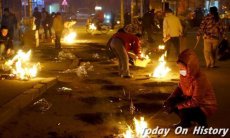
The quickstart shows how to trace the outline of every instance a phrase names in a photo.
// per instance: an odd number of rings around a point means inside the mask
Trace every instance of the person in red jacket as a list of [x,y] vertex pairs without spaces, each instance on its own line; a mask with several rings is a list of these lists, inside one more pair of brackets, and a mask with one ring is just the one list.
[[175,126],[175,127],[179,126],[184,127],[190,127],[192,121],[196,122],[199,126],[203,126],[207,127],[207,118],[215,112],[217,108],[216,100],[213,88],[203,72],[202,73],[199,64],[199,60],[197,56],[194,51],[190,49],[186,49],[179,55],[178,60],[177,62],[180,70],[180,78],[179,85],[166,101],[164,104],[165,110],[169,113],[174,112],[178,115],[181,120],[181,122],[173,126]]
[[125,32],[124,29],[119,29],[111,38],[108,43],[108,45],[111,49],[112,51],[119,60],[119,75],[124,78],[132,78],[131,74],[130,76],[129,63],[129,59],[128,52],[133,51],[136,56],[136,58],[141,58],[141,48],[140,41],[138,37],[138,36]]

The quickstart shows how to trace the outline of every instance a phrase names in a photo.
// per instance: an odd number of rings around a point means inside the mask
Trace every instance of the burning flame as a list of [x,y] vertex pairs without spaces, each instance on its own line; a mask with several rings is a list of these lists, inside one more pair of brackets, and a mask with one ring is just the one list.
[[140,120],[138,120],[135,118],[133,119],[134,123],[134,128],[135,128],[133,131],[129,125],[128,128],[124,134],[123,133],[124,138],[138,138],[136,137],[140,138],[144,138],[148,135],[144,134],[145,129],[148,128],[148,124],[147,123],[144,119],[144,117],[140,117]]
[[74,43],[74,41],[77,35],[76,32],[71,32],[65,36],[64,35],[64,40],[63,38],[64,42],[72,44],[70,43]]
[[168,67],[167,68],[165,58],[167,55],[167,51],[165,51],[165,53],[160,57],[158,61],[159,61],[159,65],[155,68],[153,75],[153,77],[160,78],[165,77],[168,73],[169,72],[172,70]]
[[165,45],[159,45],[158,48],[160,50],[164,50],[165,49]]
[[18,78],[24,80],[25,80],[36,77],[37,75],[38,69],[40,65],[40,63],[39,63],[32,65],[29,63],[31,54],[31,50],[30,50],[26,53],[25,53],[21,50],[19,50],[16,56],[12,57],[14,58],[5,62],[5,66],[6,66],[10,69],[12,74],[13,74]]
[[128,128],[126,131],[123,135],[124,138],[133,138],[133,133],[132,135],[133,132],[131,128],[130,127],[129,125]]
[[97,28],[94,23],[92,23],[89,25],[89,29],[92,30],[96,30]]
[[142,53],[141,56],[142,59],[139,59],[135,60],[135,66],[144,67],[148,66],[147,65],[151,60],[148,55],[146,55]]

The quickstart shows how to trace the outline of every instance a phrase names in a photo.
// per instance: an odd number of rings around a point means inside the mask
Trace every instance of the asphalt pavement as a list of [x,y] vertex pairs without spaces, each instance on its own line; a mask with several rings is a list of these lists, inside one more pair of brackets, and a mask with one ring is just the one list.
[[[40,47],[33,50],[33,61],[37,61],[41,62],[42,68],[37,79],[26,82],[15,80],[4,80],[0,81],[0,90],[4,104],[10,101],[10,97],[17,97],[21,92],[32,93],[27,91],[28,88],[37,88],[43,92],[34,97],[31,95],[23,99],[28,99],[28,104],[21,104],[20,109],[11,116],[2,122],[4,123],[0,129],[0,137],[6,138],[43,137],[62,137],[99,138],[118,137],[118,135],[124,133],[128,125],[132,124],[133,116],[137,117],[144,116],[148,122],[150,128],[154,128],[158,126],[165,129],[180,120],[174,115],[167,115],[161,111],[162,104],[176,86],[178,81],[178,69],[175,62],[168,62],[168,65],[172,70],[166,79],[160,79],[148,78],[147,75],[152,73],[157,64],[158,53],[150,56],[154,59],[146,68],[131,67],[131,70],[135,77],[132,79],[121,79],[118,75],[116,62],[108,60],[106,56],[105,45],[110,36],[114,31],[109,32],[109,34],[101,34],[91,35],[85,33],[84,27],[77,27],[75,32],[78,32],[78,39],[76,43],[69,45],[63,45],[63,49],[76,55],[78,62],[75,60],[57,60],[59,50],[55,50],[53,44],[49,43],[41,43]],[[230,61],[217,62],[218,68],[211,70],[205,69],[202,48],[202,43],[201,41],[195,50],[200,58],[202,68],[212,83],[216,93],[218,104],[218,110],[216,114],[209,119],[209,126],[219,128],[230,128],[230,119],[227,117],[230,116],[229,107],[229,77]],[[78,75],[76,71],[64,73],[67,69],[75,69],[87,62],[93,67],[93,70],[87,71],[87,75],[83,77]],[[51,107],[48,111],[42,112],[37,109],[33,106],[33,102],[37,101],[42,98],[45,98]],[[189,48],[193,48],[196,42],[194,33],[189,33],[182,49]],[[187,135],[176,135],[172,132],[166,137],[187,137],[191,138],[204,137],[221,137],[218,135],[193,135],[190,133]],[[45,78],[50,77],[55,78],[50,85],[46,84],[46,89],[36,83],[42,81],[38,78]],[[156,43],[145,45],[149,48],[156,48],[161,38],[160,34],[155,34]],[[6,90],[12,90],[12,96],[8,96],[8,98],[4,98]],[[134,104],[135,109],[134,114],[130,115],[130,105]],[[71,89],[68,91],[60,90],[62,87]],[[154,135],[154,137],[162,137],[162,135]],[[4,113],[0,118],[7,117]],[[14,84],[15,88],[8,88]],[[22,100],[17,99],[15,103]],[[95,54],[99,55],[97,58]]]

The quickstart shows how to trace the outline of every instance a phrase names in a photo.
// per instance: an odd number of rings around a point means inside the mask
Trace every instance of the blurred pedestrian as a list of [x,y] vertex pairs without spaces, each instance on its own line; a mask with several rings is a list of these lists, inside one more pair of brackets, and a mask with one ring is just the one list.
[[53,28],[55,32],[55,48],[56,48],[60,49],[61,47],[61,43],[60,41],[61,37],[64,27],[64,23],[62,18],[61,13],[57,12],[53,21]]
[[111,16],[110,21],[111,25],[111,29],[114,29],[116,23],[115,20],[115,16],[116,16],[114,12],[112,10],[111,12]]
[[132,75],[130,74],[129,65],[129,57],[128,53],[129,51],[133,51],[135,55],[136,56],[132,58],[141,58],[141,47],[140,42],[138,36],[125,32],[125,30],[124,29],[120,29],[112,36],[107,45],[109,46],[116,57],[118,58],[119,62],[119,75],[123,78],[132,78]]
[[164,18],[163,25],[163,41],[166,43],[167,53],[169,57],[168,56],[168,60],[170,56],[171,58],[172,52],[172,45],[175,49],[176,56],[177,58],[180,52],[180,36],[182,36],[183,31],[181,23],[179,18],[172,13],[174,12],[170,9],[165,10],[166,14]]
[[41,12],[39,12],[38,7],[35,7],[34,9],[33,16],[35,19],[34,23],[35,23],[36,28],[34,29],[38,31],[40,29],[41,19]]
[[217,47],[221,39],[227,39],[226,34],[224,28],[223,22],[221,20],[219,16],[218,9],[215,7],[210,7],[210,13],[206,16],[203,19],[197,34],[197,41],[201,40],[200,39],[200,37],[203,33],[204,45],[204,55],[206,63],[206,67],[209,68],[213,68],[215,67],[215,63],[216,57]]
[[12,13],[9,9],[10,8],[5,8],[4,11],[4,13],[2,17],[1,26],[4,26],[8,28],[8,31],[10,39],[12,39],[13,41],[14,37],[14,32],[16,28],[17,30],[17,20],[15,14]]
[[155,9],[153,9],[149,11],[144,14],[142,18],[142,35],[146,34],[144,33],[147,32],[148,40],[148,42],[152,43],[153,41],[153,37],[152,39],[153,33],[153,28],[155,24],[154,13]]
[[0,37],[0,59],[3,59],[11,54],[13,54],[13,43],[11,37],[10,39],[8,28],[6,26],[2,26],[1,28]]
[[50,17],[49,13],[44,9],[46,8],[42,8],[41,17],[41,23],[44,30],[45,38],[46,39],[48,39],[49,23],[49,18],[50,20],[49,15]]
[[214,91],[209,81],[205,75],[201,70],[199,64],[199,60],[197,56],[194,51],[190,49],[185,49],[179,56],[177,62],[178,66],[180,70],[180,79],[179,84],[178,86],[166,101],[164,104],[165,111],[169,113],[175,112],[179,117],[181,121],[177,124],[174,125],[174,127],[178,127],[178,126],[187,128],[191,126],[192,121],[196,122],[200,126],[208,127],[207,120],[207,118],[215,112],[217,108],[216,100],[215,96]]

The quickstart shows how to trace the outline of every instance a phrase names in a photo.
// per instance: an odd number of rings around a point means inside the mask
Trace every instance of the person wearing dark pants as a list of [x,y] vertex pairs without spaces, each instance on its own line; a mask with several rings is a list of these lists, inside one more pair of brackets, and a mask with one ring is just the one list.
[[163,21],[163,41],[166,42],[166,46],[168,51],[168,55],[169,55],[168,59],[172,59],[173,55],[171,55],[172,51],[172,45],[174,46],[176,50],[175,54],[176,58],[179,54],[180,52],[180,43],[179,39],[183,34],[183,29],[179,18],[175,15],[174,15],[172,10],[171,9],[167,9],[166,12],[166,14]]
[[174,112],[178,115],[181,120],[179,123],[174,125],[174,127],[178,127],[179,126],[187,128],[191,126],[191,122],[193,121],[199,125],[200,126],[208,127],[207,120],[207,118],[215,112],[217,108],[216,100],[213,88],[207,78],[203,72],[201,72],[199,64],[199,60],[197,56],[194,51],[190,49],[185,49],[179,56],[177,62],[178,66],[180,70],[180,79],[179,84],[178,86],[165,102],[163,106],[166,112],[170,113]]
[[64,25],[62,17],[60,13],[56,13],[55,17],[54,18],[53,24],[53,28],[55,32],[55,48],[59,48],[57,49],[61,48],[61,42],[60,41],[63,29],[64,29]]
[[61,47],[61,38],[62,32],[55,32],[55,48],[60,49]]
[[[174,47],[175,51],[176,58],[179,54],[180,52],[180,42],[179,37],[171,37],[170,40],[169,40],[166,42],[167,54],[168,55],[172,56],[173,54],[172,55],[173,51],[172,53],[172,47]],[[168,59],[172,57],[167,57]]]

